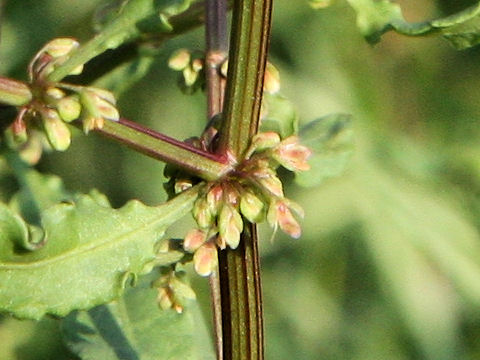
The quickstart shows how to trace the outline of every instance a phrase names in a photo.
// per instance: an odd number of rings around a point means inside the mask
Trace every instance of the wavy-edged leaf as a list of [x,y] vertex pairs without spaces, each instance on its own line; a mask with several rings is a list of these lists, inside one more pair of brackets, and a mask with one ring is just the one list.
[[20,184],[20,191],[15,194],[9,201],[9,207],[20,214],[26,220],[32,223],[39,224],[40,220],[40,212],[57,203],[63,201],[67,201],[72,199],[72,194],[68,193],[64,187],[63,183],[60,178],[54,175],[50,175],[42,174],[33,169],[25,167],[23,171],[16,173],[21,173],[21,177],[18,179]]
[[28,250],[34,250],[42,246],[44,238],[43,233],[40,229],[30,226],[17,214],[12,211],[4,204],[0,202],[0,243],[9,241],[16,251],[20,252]]
[[389,0],[347,0],[357,13],[357,24],[361,32],[370,43],[376,43],[385,32],[392,30],[404,35],[415,36],[425,35],[434,32],[439,32],[456,48],[460,50],[474,46],[480,43],[480,3],[457,13],[443,18],[417,23],[410,23],[405,20],[399,5]]
[[46,313],[62,316],[75,309],[86,309],[112,300],[121,294],[128,274],[136,275],[144,272],[156,256],[156,247],[167,227],[187,213],[191,208],[198,190],[195,188],[158,207],[148,207],[137,201],[132,201],[120,209],[113,209],[98,195],[83,195],[78,197],[75,202],[58,204],[51,207],[42,213],[42,225],[47,237],[47,244],[37,251],[25,253],[19,250],[12,238],[3,236],[0,240],[0,311],[6,311],[18,317],[38,319]]
[[391,28],[391,23],[394,21],[398,22],[403,19],[400,6],[388,0],[347,0],[357,13],[357,24],[362,34],[369,42],[374,43],[378,42],[382,34]]
[[320,184],[327,178],[337,176],[342,173],[353,151],[353,133],[351,116],[347,114],[331,114],[306,124],[301,128],[299,134],[302,144],[310,148],[314,152],[308,161],[312,169],[307,171],[296,173],[295,181],[300,185],[307,187],[316,186]]
[[128,289],[122,298],[110,304],[96,307],[87,311],[74,312],[62,321],[62,328],[67,345],[83,360],[150,360],[165,359],[192,360],[196,359],[211,360],[215,358],[204,320],[201,317],[197,303],[190,300],[181,315],[172,310],[160,310],[155,301],[156,291],[149,286],[149,277],[145,277],[137,287]]

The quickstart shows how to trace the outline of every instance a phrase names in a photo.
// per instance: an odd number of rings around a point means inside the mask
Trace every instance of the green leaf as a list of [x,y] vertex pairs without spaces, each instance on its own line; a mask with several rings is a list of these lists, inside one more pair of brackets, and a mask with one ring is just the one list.
[[[11,199],[9,203],[9,207],[20,214],[25,220],[40,225],[40,215],[41,211],[45,210],[51,206],[62,201],[67,201],[72,199],[72,195],[66,191],[60,178],[53,175],[42,174],[33,169],[26,168],[19,179],[20,187],[20,191],[15,194]],[[17,177],[19,175],[17,171]]]
[[382,34],[391,28],[391,23],[394,21],[400,21],[403,19],[400,7],[398,4],[393,3],[388,0],[347,0],[357,13],[357,24],[362,34],[369,42],[374,43],[378,42]]
[[27,250],[34,250],[40,247],[44,244],[44,238],[43,233],[40,229],[28,225],[20,216],[13,212],[4,204],[0,202],[0,242],[8,241],[16,251],[21,252]]
[[351,125],[351,116],[346,114],[331,114],[311,122],[302,127],[299,133],[302,144],[310,148],[314,152],[308,162],[312,166],[309,171],[296,173],[296,181],[299,185],[307,187],[316,186],[320,184],[327,178],[340,175],[343,171],[353,151],[353,131]]
[[442,30],[443,37],[449,41],[456,49],[461,50],[467,49],[480,43],[480,16],[476,17],[464,22],[457,25],[451,26],[447,28]]
[[110,304],[93,308],[88,311],[74,312],[64,319],[62,325],[65,340],[70,349],[84,360],[149,360],[168,359],[191,360],[196,359],[211,360],[215,358],[212,345],[205,327],[205,322],[201,317],[197,303],[190,300],[181,315],[172,310],[160,310],[156,303],[156,291],[150,287],[151,277],[145,277],[137,287],[128,289],[122,298]]
[[86,309],[112,300],[122,294],[128,274],[137,275],[150,269],[156,257],[156,247],[168,226],[190,211],[199,189],[193,188],[159,207],[148,207],[137,201],[132,201],[118,210],[106,205],[104,198],[97,194],[80,196],[73,202],[54,205],[42,213],[42,224],[48,241],[40,250],[26,253],[18,250],[14,239],[3,235],[0,240],[0,311],[9,312],[18,317],[39,319],[46,313],[63,316],[75,309]]
[[298,116],[294,105],[286,98],[278,94],[270,94],[265,92],[262,105],[262,112],[264,113],[261,122],[261,132],[273,131],[280,134],[281,138],[285,138],[298,132]]
[[388,0],[347,0],[357,13],[357,24],[360,30],[367,40],[372,43],[377,43],[380,39],[381,35],[390,30],[393,30],[401,34],[412,36],[426,35],[433,32],[438,32],[456,48],[460,50],[471,47],[480,43],[480,3],[455,14],[435,20],[418,23],[408,23],[403,17],[401,9],[399,5]]

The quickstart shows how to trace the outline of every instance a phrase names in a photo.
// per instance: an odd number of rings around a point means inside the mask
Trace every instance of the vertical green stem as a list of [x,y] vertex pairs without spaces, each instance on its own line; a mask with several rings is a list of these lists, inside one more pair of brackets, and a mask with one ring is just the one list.
[[221,251],[219,258],[220,279],[221,283],[223,335],[223,358],[231,360],[264,360],[263,317],[259,257],[257,243],[257,230],[255,224],[247,224],[242,235],[238,249]]
[[[258,125],[263,92],[263,82],[266,63],[271,22],[272,0],[238,0],[234,2],[232,21],[232,30],[230,43],[229,64],[224,110],[224,123],[220,133],[218,153],[225,155],[230,155],[241,161],[252,137],[258,130]],[[242,234],[239,247],[235,250],[229,249],[219,252],[219,263],[222,307],[223,359],[234,360],[262,360],[264,356],[262,300],[256,225],[248,223]]]
[[271,22],[272,0],[239,0],[234,3],[229,58],[229,68],[228,72],[224,114],[225,120],[220,140],[220,151],[229,152],[237,158],[241,158],[249,143],[250,138],[257,132],[258,124],[263,92],[263,82],[267,56]]

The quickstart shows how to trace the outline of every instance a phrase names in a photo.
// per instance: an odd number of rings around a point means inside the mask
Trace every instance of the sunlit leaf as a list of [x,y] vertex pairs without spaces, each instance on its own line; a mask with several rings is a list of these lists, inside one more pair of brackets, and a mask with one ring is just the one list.
[[198,360],[211,360],[215,358],[212,344],[196,302],[190,300],[181,315],[172,310],[160,310],[156,302],[157,291],[149,286],[151,277],[146,277],[137,287],[128,289],[122,298],[107,305],[102,305],[86,311],[74,312],[64,319],[62,327],[66,344],[83,360],[155,360],[159,359]]
[[123,292],[125,282],[129,274],[135,275],[151,269],[150,263],[156,258],[156,248],[166,228],[189,211],[196,197],[195,188],[160,206],[156,207],[148,207],[137,201],[132,201],[123,207],[117,210],[106,205],[97,194],[93,196],[81,195],[74,202],[57,204],[42,213],[42,226],[47,238],[47,244],[35,252],[27,252],[19,250],[14,238],[3,236],[0,241],[0,310],[9,312],[19,317],[38,319],[46,313],[63,316],[75,309],[86,309],[112,300]]
[[344,114],[331,114],[311,122],[302,127],[299,133],[301,142],[312,150],[313,154],[308,161],[311,167],[311,170],[296,173],[296,181],[299,185],[308,187],[319,185],[327,178],[337,176],[342,173],[353,151],[353,131],[351,125],[351,119],[350,115]]

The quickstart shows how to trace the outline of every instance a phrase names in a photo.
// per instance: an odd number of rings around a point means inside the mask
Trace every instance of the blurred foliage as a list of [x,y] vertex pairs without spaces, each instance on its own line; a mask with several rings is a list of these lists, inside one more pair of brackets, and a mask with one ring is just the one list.
[[[410,38],[388,32],[375,47],[366,44],[356,27],[356,15],[345,1],[337,0],[329,8],[313,11],[306,1],[277,1],[275,12],[270,60],[281,70],[283,94],[296,105],[303,123],[330,113],[349,113],[354,115],[355,152],[346,172],[341,177],[328,180],[318,188],[303,190],[293,186],[287,188],[287,195],[302,204],[306,211],[303,237],[296,242],[278,235],[274,244],[262,241],[267,343],[267,358],[272,359],[429,360],[480,359],[480,129],[479,125],[480,51],[477,47],[459,53],[440,37]],[[107,194],[116,207],[135,197],[151,205],[163,201],[163,165],[98,137],[78,135],[67,152],[47,155],[40,164],[40,170],[62,176],[69,190],[87,192],[92,186]],[[0,51],[0,74],[24,79],[28,59],[48,40],[57,36],[73,36],[85,41],[92,35],[91,19],[94,8],[105,1],[9,0],[4,2]],[[125,116],[178,138],[185,138],[200,132],[204,125],[204,100],[202,94],[184,97],[175,85],[177,75],[167,69],[166,58],[179,47],[203,48],[203,33],[198,29],[184,37],[168,41],[155,58],[149,74],[121,97],[119,106]],[[74,359],[61,345],[57,321],[47,319],[35,323],[5,318],[0,319],[1,360]],[[477,1],[399,0],[406,19],[414,22],[433,18],[466,8]],[[169,233],[182,235],[188,227],[178,225]],[[1,193],[16,186],[6,182]],[[268,239],[270,234],[266,229],[261,238]]]

